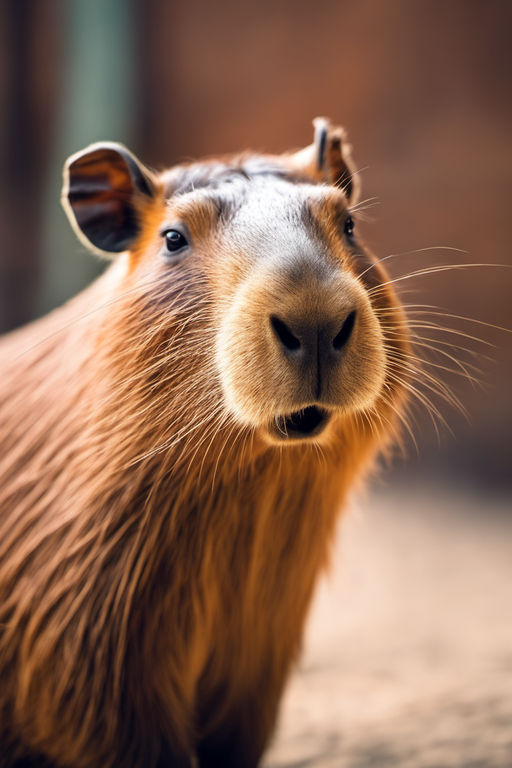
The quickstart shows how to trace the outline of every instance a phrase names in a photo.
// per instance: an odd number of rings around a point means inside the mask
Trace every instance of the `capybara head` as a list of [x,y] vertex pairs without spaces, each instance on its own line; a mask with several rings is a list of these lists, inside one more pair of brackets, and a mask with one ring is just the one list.
[[124,270],[126,287],[141,285],[139,321],[158,327],[160,344],[147,352],[162,359],[162,339],[175,344],[175,359],[170,354],[167,365],[180,371],[167,373],[168,382],[187,379],[187,391],[195,392],[197,403],[215,393],[217,419],[257,433],[269,444],[330,443],[334,425],[354,414],[370,414],[396,393],[401,377],[394,368],[406,342],[402,314],[383,269],[364,248],[357,231],[357,180],[343,132],[318,117],[313,144],[303,150],[278,156],[248,154],[179,166],[158,175],[150,171],[120,144],[95,144],[67,160],[63,201],[76,232],[88,246],[105,254],[129,251],[119,268]]

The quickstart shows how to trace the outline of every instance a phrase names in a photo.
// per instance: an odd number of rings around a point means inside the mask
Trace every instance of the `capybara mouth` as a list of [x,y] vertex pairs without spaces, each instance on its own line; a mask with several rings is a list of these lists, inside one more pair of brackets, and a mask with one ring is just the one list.
[[272,434],[282,440],[295,439],[303,439],[319,435],[323,430],[327,424],[330,418],[330,414],[325,410],[316,406],[309,406],[304,409],[294,412],[286,416],[276,417],[274,424],[272,426]]

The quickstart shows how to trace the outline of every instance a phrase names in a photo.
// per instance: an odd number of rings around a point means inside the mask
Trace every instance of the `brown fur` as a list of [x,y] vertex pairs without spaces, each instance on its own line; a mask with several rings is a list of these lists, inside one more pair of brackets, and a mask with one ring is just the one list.
[[[129,252],[121,255],[97,282],[53,314],[6,337],[1,344],[0,421],[2,444],[0,467],[0,763],[65,766],[191,766],[194,754],[200,766],[256,766],[271,734],[282,689],[297,653],[316,578],[326,565],[336,518],[349,490],[395,433],[394,414],[402,402],[400,355],[406,352],[404,317],[389,285],[366,297],[368,290],[386,282],[385,273],[360,244],[350,250],[340,237],[336,216],[346,207],[341,190],[323,185],[323,177],[295,154],[277,158],[239,157],[180,167],[150,180],[154,196],[136,198],[139,232]],[[255,322],[230,321],[235,293],[250,271],[258,289],[244,294],[243,317],[258,318],[282,287],[271,268],[248,267],[243,233],[225,242],[219,234],[230,214],[216,205],[212,192],[219,186],[236,202],[258,175],[296,189],[312,184],[310,221],[293,223],[296,228],[314,226],[351,300],[361,302],[361,332],[368,342],[353,349],[346,387],[369,390],[365,403],[334,407],[333,421],[319,439],[279,445],[263,428],[273,409],[283,402],[288,373],[269,361],[258,385],[262,361],[273,360],[268,340],[251,337],[249,356],[238,359],[218,341],[224,333],[254,333]],[[185,216],[196,252],[176,267],[159,258],[161,223]],[[296,300],[304,312],[323,312],[323,296],[314,299],[304,290]],[[383,352],[383,383],[371,382]],[[388,311],[386,324],[376,320],[378,308]],[[187,190],[197,195],[190,207]]]

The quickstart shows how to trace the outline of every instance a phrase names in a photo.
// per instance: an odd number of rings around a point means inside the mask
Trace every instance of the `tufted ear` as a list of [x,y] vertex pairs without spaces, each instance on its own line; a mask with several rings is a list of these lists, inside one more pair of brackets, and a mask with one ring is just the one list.
[[144,201],[153,197],[156,191],[156,183],[152,174],[121,144],[110,142],[93,144],[68,158],[65,164],[62,197],[62,204],[73,228],[80,239],[88,247],[103,254],[111,254],[127,250],[139,233],[139,210]]
[[344,129],[340,126],[332,126],[328,118],[318,117],[313,120],[314,130],[314,140],[312,144],[290,156],[289,160],[294,170],[317,181],[335,185],[342,189],[351,205],[356,202],[359,192],[359,186],[353,166],[351,155],[351,146],[347,143]]

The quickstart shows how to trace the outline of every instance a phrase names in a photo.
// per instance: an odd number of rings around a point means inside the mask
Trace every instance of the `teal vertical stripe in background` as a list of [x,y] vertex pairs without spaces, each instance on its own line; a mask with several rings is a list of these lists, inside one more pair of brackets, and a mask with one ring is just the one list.
[[[134,69],[134,30],[132,4],[129,0],[66,0],[62,5],[63,43],[61,86],[62,90],[61,109],[55,143],[48,169],[45,199],[45,221],[43,259],[43,281],[39,311],[44,312],[59,304],[79,290],[101,271],[103,264],[80,245],[68,225],[59,202],[62,176],[62,166],[67,156],[92,142],[102,140],[117,140],[129,145],[133,138],[133,88],[136,81]],[[63,265],[66,259],[72,261],[72,269],[69,265]]]

